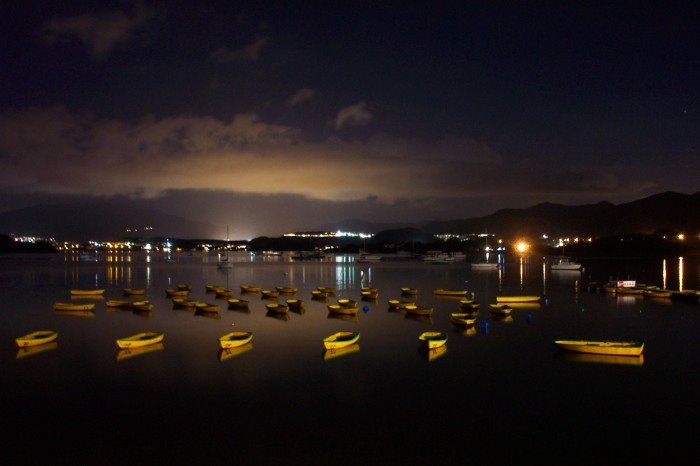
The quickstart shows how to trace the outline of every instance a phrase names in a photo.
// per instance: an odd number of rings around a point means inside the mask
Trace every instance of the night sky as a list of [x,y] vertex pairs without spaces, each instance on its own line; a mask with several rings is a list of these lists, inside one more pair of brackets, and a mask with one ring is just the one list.
[[650,9],[645,2],[234,2],[2,2],[0,21],[0,213],[37,204],[68,203],[95,197],[123,196],[168,213],[218,225],[212,236],[223,236],[229,224],[232,239],[277,234],[355,218],[378,222],[410,222],[483,216],[505,207],[527,207],[544,201],[575,205],[608,201],[620,204],[665,191],[698,192],[700,165],[700,7],[691,2],[658,2]]

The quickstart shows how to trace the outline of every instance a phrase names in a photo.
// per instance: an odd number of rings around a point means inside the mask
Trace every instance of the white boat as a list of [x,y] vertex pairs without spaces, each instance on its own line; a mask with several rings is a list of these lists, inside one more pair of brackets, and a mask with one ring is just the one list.
[[567,256],[559,256],[552,258],[550,266],[551,270],[580,270],[582,266],[580,263],[573,261]]
[[471,267],[473,268],[484,269],[497,269],[499,265],[499,264],[495,262],[490,262],[484,261],[482,262],[477,262],[471,263]]
[[218,262],[217,266],[220,268],[232,268],[232,264],[230,261],[228,256],[224,254],[219,256]]
[[82,262],[97,262],[98,260],[97,256],[95,254],[91,254],[86,252],[80,254],[79,259]]
[[428,253],[422,256],[423,261],[436,262],[454,262],[456,258],[448,253],[446,253],[439,251],[428,251]]

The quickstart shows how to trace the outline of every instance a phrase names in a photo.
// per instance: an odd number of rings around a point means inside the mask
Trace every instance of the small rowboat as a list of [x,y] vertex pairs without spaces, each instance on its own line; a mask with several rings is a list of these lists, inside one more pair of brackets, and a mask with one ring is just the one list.
[[320,291],[325,292],[329,295],[334,294],[335,292],[335,288],[333,287],[321,286],[317,286],[317,290]]
[[227,298],[232,296],[234,291],[226,289],[222,288],[218,288],[214,290],[214,291],[217,298]]
[[366,291],[361,291],[362,299],[369,300],[373,300],[378,299],[378,291],[368,290]]
[[218,289],[223,289],[223,287],[216,285],[211,284],[207,284],[206,286],[205,284],[205,291],[208,292],[213,292],[217,290]]
[[234,331],[226,334],[219,338],[218,340],[222,349],[229,348],[240,347],[250,342],[253,338],[253,333],[244,331]]
[[298,290],[297,288],[293,287],[280,286],[276,286],[276,290],[281,293],[288,294],[295,294]]
[[637,356],[641,355],[644,349],[644,343],[633,341],[596,341],[574,340],[556,340],[555,345],[563,350],[582,353],[628,356]]
[[18,347],[26,347],[37,346],[52,342],[56,340],[58,336],[57,332],[50,330],[38,330],[40,331],[35,331],[17,338],[15,340]]
[[489,304],[489,312],[494,315],[499,316],[506,317],[511,315],[512,309],[508,304],[502,303],[498,303],[494,304]]
[[188,284],[178,284],[176,288],[181,291],[191,291],[191,286]]
[[262,298],[265,299],[271,299],[278,298],[280,294],[280,292],[275,290],[269,290],[263,289],[265,290],[261,290]]
[[186,298],[178,297],[174,297],[176,298],[172,298],[173,306],[176,309],[194,309],[196,306],[196,301]]
[[323,357],[324,360],[328,360],[336,358],[345,355],[354,353],[360,351],[360,347],[358,343],[355,343],[348,346],[337,348],[333,348],[324,350]]
[[352,307],[350,308],[358,307],[358,303],[357,301],[345,298],[342,298],[337,300],[337,304],[344,307]]
[[106,307],[111,308],[132,308],[133,306],[134,301],[126,300],[111,299],[106,301]]
[[122,349],[118,352],[116,360],[120,361],[148,353],[160,351],[164,350],[164,344],[161,342],[157,343],[144,346],[137,347],[133,347]]
[[261,288],[256,286],[248,285],[240,285],[241,291],[241,292],[246,293],[259,293],[261,292]]
[[434,289],[434,294],[439,296],[458,297],[466,297],[468,293],[468,291],[464,290],[452,290],[440,289],[436,289],[435,291]]
[[326,299],[329,294],[328,292],[319,290],[311,290],[312,298],[313,299],[321,300]]
[[427,331],[429,332],[424,332],[419,336],[419,340],[423,346],[429,349],[437,348],[442,346],[446,344],[448,338],[446,334],[442,332],[432,331]]
[[657,289],[645,289],[643,292],[644,297],[657,298],[669,298],[672,296],[673,292],[669,290]]
[[150,301],[135,301],[131,304],[135,310],[144,311],[149,311],[153,310],[154,306]]
[[212,304],[203,302],[196,302],[195,305],[197,311],[208,313],[218,313],[220,310],[220,306],[216,304]]
[[331,304],[327,305],[327,309],[332,313],[342,314],[355,315],[359,312],[359,307],[351,307],[345,306],[338,304]]
[[75,303],[57,302],[53,304],[53,309],[60,311],[89,311],[94,310],[95,304],[93,303]]
[[505,296],[501,295],[496,297],[497,303],[516,303],[537,302],[541,300],[540,296],[524,295],[519,295]]
[[402,287],[401,289],[401,293],[404,295],[417,295],[418,291],[416,288],[406,287]]
[[420,306],[414,304],[405,306],[405,310],[409,313],[419,315],[430,316],[433,312],[433,308],[431,308]]
[[355,343],[359,340],[360,336],[360,332],[354,332],[340,331],[342,332],[337,332],[323,339],[324,347],[327,349],[333,349],[346,347],[351,345]]
[[471,300],[460,300],[459,307],[462,310],[466,312],[473,312],[471,313],[478,311],[480,306],[479,302]]
[[286,302],[287,306],[291,309],[300,310],[303,306],[303,301],[298,299],[287,299]]
[[105,289],[71,289],[70,292],[71,296],[89,296],[102,295],[105,293]]
[[450,318],[451,323],[457,326],[462,327],[469,327],[475,324],[476,319],[471,317],[471,314],[463,313],[451,313]]
[[281,313],[285,314],[287,313],[289,309],[286,305],[278,303],[266,303],[265,306],[269,312]]
[[148,332],[142,332],[126,337],[115,340],[119,348],[129,348],[142,347],[162,342],[164,338],[164,333],[146,331]]
[[124,287],[123,292],[125,296],[137,296],[144,295],[146,290],[144,289],[125,288]]
[[415,305],[415,303],[414,302],[391,299],[392,300],[388,300],[389,307],[396,310],[403,309],[410,305]]
[[171,297],[187,297],[191,291],[187,290],[182,290],[171,288],[169,288],[165,290],[166,292],[166,296]]
[[229,298],[227,300],[230,309],[246,309],[248,308],[249,302],[246,300],[234,298]]

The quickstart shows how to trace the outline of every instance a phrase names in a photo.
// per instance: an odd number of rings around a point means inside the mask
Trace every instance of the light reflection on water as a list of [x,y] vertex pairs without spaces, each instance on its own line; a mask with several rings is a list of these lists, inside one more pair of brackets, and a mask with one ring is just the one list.
[[[470,439],[469,458],[490,464],[515,464],[542,454],[541,444],[578,464],[610,457],[610,450],[625,453],[625,461],[662,464],[668,451],[687,448],[692,458],[694,410],[696,393],[683,384],[669,383],[692,374],[700,354],[695,338],[700,320],[699,305],[638,297],[579,292],[578,283],[630,277],[643,283],[698,288],[697,262],[689,258],[645,261],[593,260],[584,263],[584,272],[551,272],[537,258],[513,259],[497,270],[471,270],[469,264],[389,263],[360,264],[349,260],[291,262],[285,258],[238,263],[231,269],[220,270],[207,255],[174,255],[177,263],[165,263],[165,255],[135,253],[117,260],[85,263],[57,260],[16,261],[0,268],[1,310],[0,395],[5,423],[18,426],[27,416],[49,418],[28,437],[18,429],[7,430],[10,464],[22,464],[21,453],[35,450],[46,465],[61,454],[79,464],[122,464],[159,456],[161,463],[182,464],[247,457],[255,463],[317,464],[320,456],[341,464],[413,464],[440,456],[441,464],[465,464],[464,450],[453,446]],[[106,287],[106,299],[121,298],[123,287],[147,288],[147,297],[156,307],[147,318],[129,311],[109,310],[100,300],[91,319],[53,314],[50,303],[65,300],[69,288]],[[248,296],[250,312],[228,311],[224,302],[205,292],[207,283],[237,290],[240,284],[299,287],[295,297],[304,301],[304,313],[289,313],[284,320],[268,317],[260,295]],[[551,342],[559,338],[642,339],[648,343],[644,358],[629,364],[608,358],[572,358],[559,356]],[[437,288],[472,290],[482,304],[475,326],[458,332],[449,323],[449,314],[457,310],[459,300],[438,298],[431,292]],[[191,298],[222,305],[217,317],[174,309],[164,290],[180,283],[192,286]],[[52,328],[59,332],[58,345],[19,359],[14,337],[39,328]],[[509,320],[492,319],[485,307],[499,294],[539,294],[544,299],[536,306],[515,306]],[[160,330],[166,334],[162,347],[121,356],[114,339],[145,330]],[[321,338],[344,328],[362,332],[361,345],[333,358],[324,356]],[[387,299],[401,299],[401,287],[418,288],[417,303],[435,308],[430,318],[414,318],[403,312],[389,312]],[[216,339],[232,329],[254,331],[254,343],[241,352],[221,352]],[[329,317],[326,306],[341,296],[355,299],[368,308],[350,320]],[[445,351],[422,354],[416,336],[428,329],[447,331],[449,338]],[[311,290],[320,285],[338,288],[326,303],[311,300]],[[375,302],[361,301],[360,286],[379,287],[381,297]],[[270,432],[276,440],[281,432],[297,434],[292,442],[278,442],[270,449]],[[342,435],[329,427],[328,419],[343,419]],[[508,425],[508,449],[495,435]],[[425,424],[424,419],[437,416],[441,422]],[[136,422],[145,416],[158,422]]]

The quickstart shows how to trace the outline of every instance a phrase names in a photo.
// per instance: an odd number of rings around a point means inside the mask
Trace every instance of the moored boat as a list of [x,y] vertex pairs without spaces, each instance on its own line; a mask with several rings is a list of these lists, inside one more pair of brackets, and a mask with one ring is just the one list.
[[276,286],[276,290],[280,293],[289,294],[293,294],[297,293],[298,289],[296,287],[280,286]]
[[261,293],[263,299],[274,299],[279,297],[280,293],[280,292],[276,290],[263,289],[262,288]]
[[632,341],[601,341],[579,340],[557,340],[553,343],[559,348],[568,351],[581,353],[600,354],[626,356],[637,356],[641,355],[644,349],[644,342]]
[[73,296],[89,296],[102,295],[105,293],[105,289],[71,289],[70,291],[70,295]]
[[233,291],[228,289],[222,288],[217,288],[212,291],[214,291],[217,298],[227,298],[232,296],[233,295]]
[[60,302],[56,302],[52,305],[54,310],[61,311],[90,311],[94,310],[95,304],[93,303],[74,303]]
[[225,349],[228,348],[232,348],[242,346],[250,342],[253,338],[253,333],[246,331],[232,331],[218,338],[221,348]]
[[378,290],[362,290],[361,293],[362,299],[367,300],[374,300],[378,299],[378,294],[379,294]]
[[417,305],[415,304],[411,304],[413,305],[407,305],[405,306],[405,310],[409,313],[419,315],[430,316],[433,312],[433,308],[426,307]]
[[415,305],[415,303],[411,301],[400,300],[396,299],[389,299],[388,302],[390,309],[395,310],[403,310],[409,305]]
[[468,293],[468,291],[464,290],[454,290],[440,289],[436,289],[435,291],[434,289],[434,294],[438,296],[459,297],[466,297]]
[[278,303],[269,303],[265,304],[266,309],[271,312],[280,313],[286,314],[287,313],[289,309],[286,305]]
[[476,319],[471,316],[471,314],[463,313],[451,313],[450,318],[451,323],[460,327],[465,327],[474,326]]
[[286,301],[286,305],[291,309],[296,310],[303,308],[303,301],[298,299],[287,299]]
[[540,296],[528,295],[500,295],[496,297],[497,303],[514,303],[535,302],[539,302],[541,298]]
[[351,307],[351,308],[359,306],[358,302],[354,300],[346,298],[341,298],[337,300],[337,304],[344,307]]
[[133,307],[133,302],[135,301],[127,300],[114,299],[110,299],[106,301],[106,307],[111,308],[124,308],[129,309]]
[[165,290],[167,298],[168,297],[186,297],[189,295],[190,291],[185,289],[186,290],[182,290],[175,288],[168,288]]
[[230,309],[247,309],[249,304],[250,303],[246,300],[235,298],[229,298],[227,300]]
[[38,330],[16,338],[15,340],[18,347],[26,347],[37,346],[52,342],[56,340],[58,336],[58,332],[51,330]]
[[359,311],[359,307],[354,307],[346,306],[339,304],[331,304],[326,306],[329,312],[340,314],[356,315]]
[[320,291],[325,292],[329,295],[331,295],[335,294],[335,289],[334,287],[326,286],[317,286],[317,290]]
[[312,290],[311,293],[312,295],[312,299],[321,300],[325,300],[327,297],[329,293],[325,291],[319,290]]
[[333,349],[346,347],[351,345],[355,343],[359,340],[360,336],[360,332],[356,332],[340,331],[326,337],[323,340],[324,347],[327,349]]
[[261,291],[261,287],[254,286],[250,285],[240,285],[241,292],[246,293],[260,293]]
[[489,312],[494,315],[499,316],[505,317],[510,316],[512,312],[512,308],[508,304],[504,303],[497,303],[495,304],[489,304]]
[[416,288],[406,287],[402,287],[401,290],[401,294],[404,295],[410,296],[415,295],[417,295],[418,291]]
[[146,291],[145,289],[123,288],[123,292],[125,296],[137,296],[144,295]]
[[328,360],[336,358],[345,355],[354,353],[360,351],[360,347],[359,343],[354,343],[347,346],[336,348],[325,349],[323,355],[323,360]]
[[444,332],[434,331],[428,331],[420,334],[419,340],[424,347],[428,349],[438,348],[446,344],[448,337]]
[[154,306],[154,304],[149,301],[145,300],[146,301],[134,301],[132,304],[133,309],[141,311],[149,311],[153,310]]
[[133,348],[146,346],[162,342],[164,338],[164,334],[159,332],[146,331],[122,338],[116,340],[116,343],[119,348]]
[[144,354],[163,350],[165,345],[161,342],[156,343],[143,346],[125,348],[120,350],[117,355],[117,360],[119,361]]

